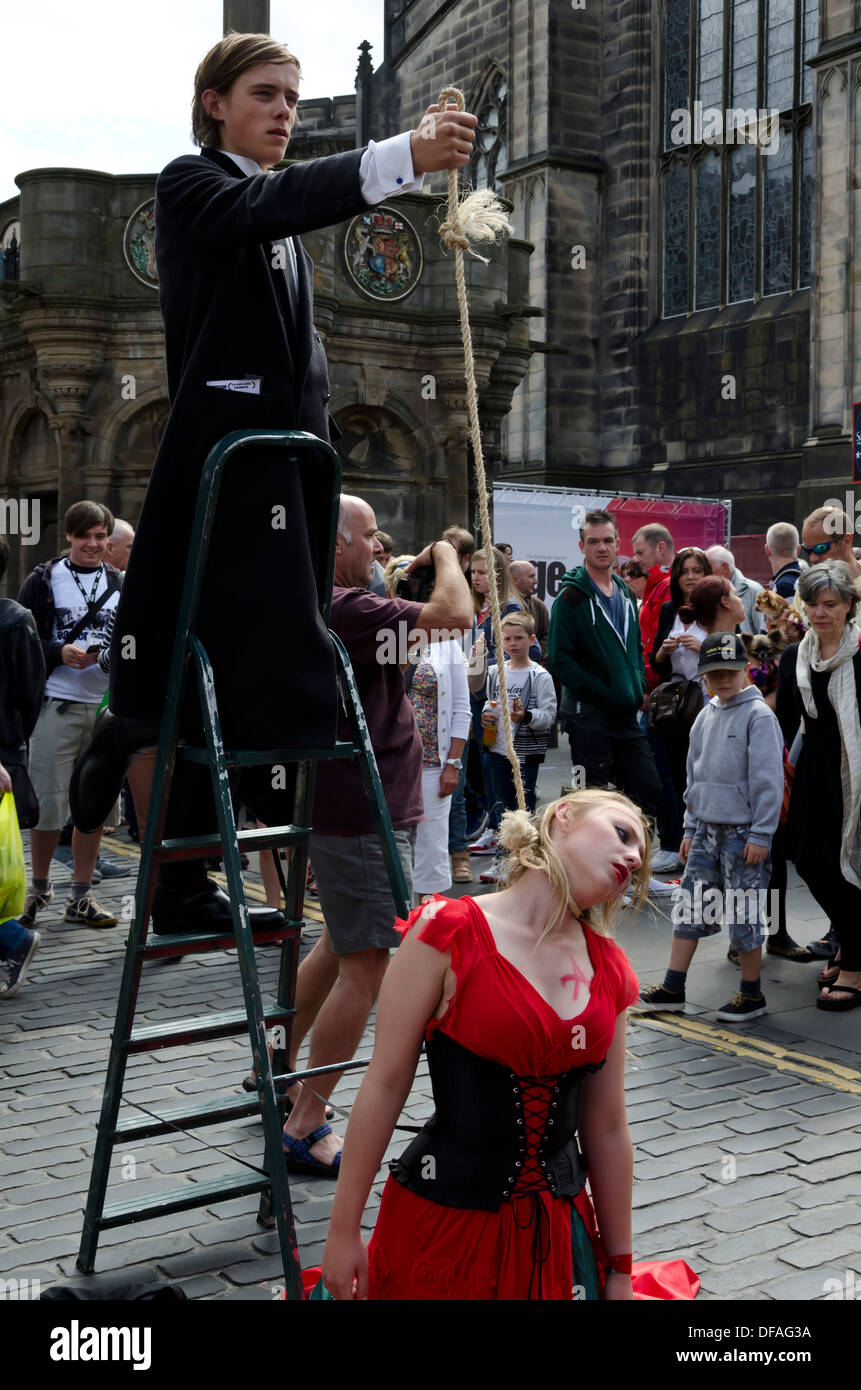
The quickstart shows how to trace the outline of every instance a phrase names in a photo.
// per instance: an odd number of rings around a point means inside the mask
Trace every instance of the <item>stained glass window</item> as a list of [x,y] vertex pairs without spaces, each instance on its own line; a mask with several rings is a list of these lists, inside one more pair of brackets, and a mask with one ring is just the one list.
[[663,237],[664,259],[664,317],[671,317],[686,312],[688,304],[688,248],[689,244],[688,179],[688,166],[677,162],[667,173],[664,183],[664,228]]
[[756,151],[753,146],[745,145],[733,149],[730,156],[728,246],[728,277],[727,302],[734,302],[753,298],[755,283],[755,261]]
[[671,130],[673,123],[672,114],[675,110],[687,108],[689,93],[690,0],[668,0],[666,12],[665,47],[665,124],[664,149],[672,147]]
[[696,163],[695,268],[695,309],[717,306],[720,301],[720,217],[721,195],[721,159],[717,151],[711,151]]
[[667,317],[809,286],[811,275],[812,161],[811,107],[814,75],[803,64],[818,51],[819,0],[664,0],[664,151],[661,157],[663,210],[663,315]]

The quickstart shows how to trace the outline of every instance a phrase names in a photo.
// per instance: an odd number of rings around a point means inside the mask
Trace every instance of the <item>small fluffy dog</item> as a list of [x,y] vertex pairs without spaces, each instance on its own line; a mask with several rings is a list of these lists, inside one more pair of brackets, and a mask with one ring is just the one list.
[[806,629],[803,622],[790,602],[776,592],[765,589],[757,595],[755,607],[766,616],[767,636],[781,635],[783,639],[781,650],[783,646],[801,639]]

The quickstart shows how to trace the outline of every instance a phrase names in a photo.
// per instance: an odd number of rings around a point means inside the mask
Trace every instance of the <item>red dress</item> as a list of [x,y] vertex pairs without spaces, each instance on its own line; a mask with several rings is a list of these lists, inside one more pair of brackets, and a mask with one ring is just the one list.
[[[514,965],[499,953],[484,913],[470,896],[457,901],[444,899],[444,906],[418,930],[420,939],[442,952],[451,950],[457,990],[443,1018],[427,1023],[426,1040],[438,1029],[470,1051],[536,1081],[527,1113],[529,1148],[511,1197],[495,1211],[465,1210],[439,1205],[409,1190],[390,1175],[385,1187],[375,1231],[369,1246],[369,1298],[390,1300],[572,1300],[571,1199],[552,1196],[534,1156],[550,1104],[550,1086],[540,1086],[540,1077],[555,1080],[573,1067],[602,1062],[613,1039],[618,1015],[638,997],[638,983],[620,946],[583,925],[594,973],[587,1008],[573,1019],[563,1021]],[[596,1227],[590,1200],[585,1190],[573,1201],[591,1235]],[[535,1260],[535,1201],[543,1207],[540,1262]],[[423,909],[416,909],[403,929],[409,930]]]

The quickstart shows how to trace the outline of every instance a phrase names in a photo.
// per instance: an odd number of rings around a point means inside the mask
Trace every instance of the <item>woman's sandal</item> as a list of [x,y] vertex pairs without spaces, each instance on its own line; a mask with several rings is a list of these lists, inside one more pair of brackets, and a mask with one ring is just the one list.
[[837,957],[833,957],[828,961],[826,965],[819,973],[816,978],[817,984],[821,987],[827,987],[834,983],[840,972],[840,964]]
[[828,987],[852,996],[847,999],[839,999],[826,996],[817,998],[816,1004],[818,1008],[827,1011],[845,1011],[861,1006],[861,989],[833,983]]
[[342,1153],[336,1154],[334,1160],[328,1165],[310,1157],[310,1149],[312,1145],[333,1132],[331,1125],[325,1123],[318,1126],[302,1139],[297,1139],[282,1133],[286,1166],[292,1170],[329,1177],[338,1178]]

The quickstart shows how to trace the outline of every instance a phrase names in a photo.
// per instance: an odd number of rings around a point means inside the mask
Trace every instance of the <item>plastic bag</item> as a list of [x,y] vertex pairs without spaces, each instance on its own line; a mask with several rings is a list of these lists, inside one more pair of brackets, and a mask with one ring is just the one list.
[[24,909],[26,897],[26,871],[22,841],[13,794],[6,792],[0,798],[0,923],[19,917]]

